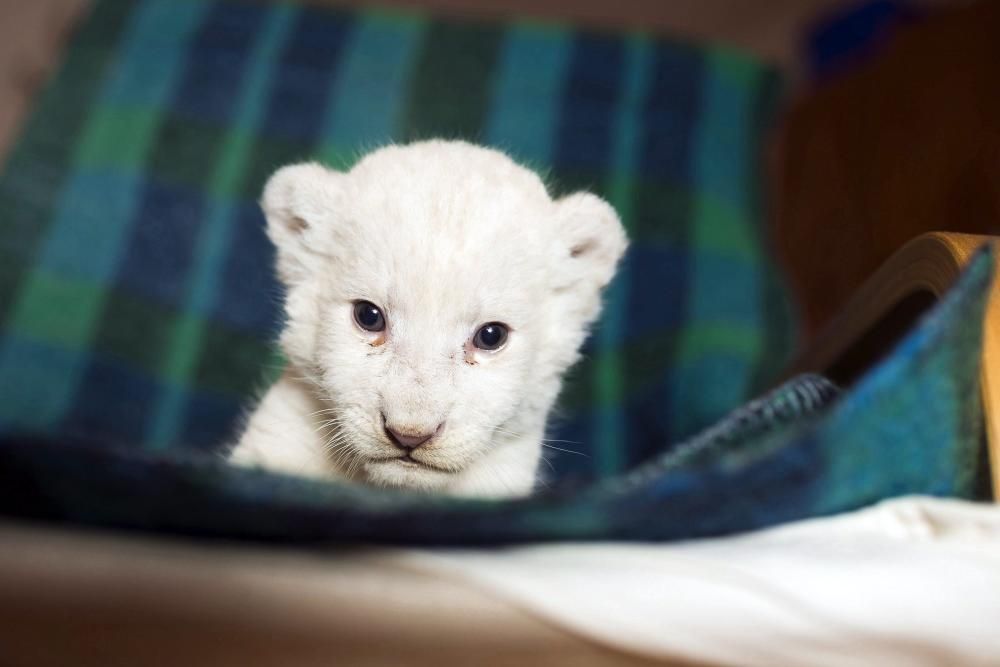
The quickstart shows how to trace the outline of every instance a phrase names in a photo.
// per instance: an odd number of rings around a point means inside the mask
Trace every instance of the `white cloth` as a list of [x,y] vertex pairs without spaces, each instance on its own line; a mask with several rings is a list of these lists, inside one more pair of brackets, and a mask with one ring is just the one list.
[[550,622],[601,643],[647,656],[721,664],[756,665],[1000,665],[1000,506],[916,497],[885,502],[864,510],[832,518],[806,521],[740,536],[671,544],[565,544],[493,550],[395,551],[384,555],[396,564],[452,580],[474,584]]

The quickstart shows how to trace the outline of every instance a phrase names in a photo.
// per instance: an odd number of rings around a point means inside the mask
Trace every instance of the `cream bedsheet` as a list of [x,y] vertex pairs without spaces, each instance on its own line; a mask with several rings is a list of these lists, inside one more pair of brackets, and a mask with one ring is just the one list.
[[736,537],[675,544],[561,544],[489,550],[350,549],[308,551],[51,529],[31,524],[0,523],[0,651],[5,665],[124,664],[165,665],[234,665],[539,664],[610,665],[652,663],[760,665],[1000,665],[1000,506],[908,497],[843,516],[800,523]]
[[648,656],[740,665],[949,665],[1000,665],[1000,506],[908,497],[831,519],[809,521],[738,537],[669,545],[559,545],[497,551],[409,552],[384,556],[394,563],[475,585],[563,627],[606,644]]

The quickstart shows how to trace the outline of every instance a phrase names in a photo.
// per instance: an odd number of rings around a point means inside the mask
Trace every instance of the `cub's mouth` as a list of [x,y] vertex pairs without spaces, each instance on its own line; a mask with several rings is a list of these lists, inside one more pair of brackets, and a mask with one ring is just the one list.
[[409,452],[398,456],[372,459],[368,463],[387,465],[399,465],[408,468],[429,470],[447,474],[454,474],[457,470],[437,466],[427,462],[416,459]]

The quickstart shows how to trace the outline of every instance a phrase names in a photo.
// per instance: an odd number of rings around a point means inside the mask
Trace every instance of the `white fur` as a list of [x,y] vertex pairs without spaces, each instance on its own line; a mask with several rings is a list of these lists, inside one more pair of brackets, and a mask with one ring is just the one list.
[[[277,271],[286,288],[287,322],[280,341],[290,365],[258,405],[232,455],[233,462],[372,484],[480,496],[512,496],[530,493],[535,483],[546,420],[566,371],[577,358],[588,327],[599,313],[601,289],[609,282],[628,241],[616,214],[606,202],[588,192],[552,201],[539,177],[499,152],[461,142],[431,141],[377,149],[344,174],[311,162],[282,168],[267,182],[262,200],[270,237],[277,248]],[[411,455],[431,467],[391,459],[401,453],[384,432],[382,412],[387,422],[412,432],[428,432],[443,421],[443,431]],[[353,303],[367,299],[382,309],[388,324],[383,340],[361,329],[353,320]],[[509,341],[498,352],[484,352],[471,346],[470,340],[480,325],[496,321],[510,325]]]

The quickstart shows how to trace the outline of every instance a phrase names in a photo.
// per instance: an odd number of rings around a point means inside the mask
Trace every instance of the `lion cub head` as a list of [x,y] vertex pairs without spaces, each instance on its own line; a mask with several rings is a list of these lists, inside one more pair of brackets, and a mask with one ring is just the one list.
[[332,455],[356,477],[375,484],[429,489],[484,484],[487,476],[501,477],[509,486],[530,488],[540,453],[546,417],[558,393],[562,375],[577,358],[588,327],[599,313],[601,289],[609,282],[626,245],[625,233],[613,208],[593,194],[579,193],[553,200],[538,176],[497,151],[460,142],[431,141],[377,149],[344,174],[311,162],[282,168],[267,182],[262,201],[270,237],[278,250],[278,273],[287,290],[287,323],[280,342],[291,364],[312,381],[334,427]]

